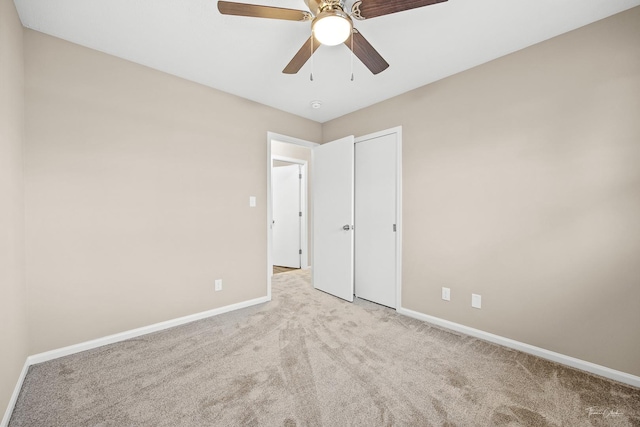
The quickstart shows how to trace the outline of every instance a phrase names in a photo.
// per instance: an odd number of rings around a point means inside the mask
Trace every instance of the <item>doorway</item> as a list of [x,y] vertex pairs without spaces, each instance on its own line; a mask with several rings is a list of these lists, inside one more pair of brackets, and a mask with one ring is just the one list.
[[[312,281],[315,288],[352,302],[354,295],[394,308],[401,306],[402,282],[402,128],[397,127],[358,138],[352,136],[323,144],[319,144],[269,132],[267,138],[268,156],[267,191],[267,296],[271,299],[271,281],[273,273],[272,148],[282,143],[291,147],[305,147],[311,156],[308,165],[309,184],[308,199],[308,251],[303,251],[313,263]],[[396,201],[390,205],[395,215],[384,220],[384,229],[392,231],[391,238],[387,235],[385,247],[393,246],[391,262],[384,262],[384,278],[382,284],[386,298],[381,299],[361,292],[366,289],[366,284],[358,282],[359,291],[355,290],[356,277],[355,257],[355,171],[356,165],[355,158],[356,144],[371,144],[381,138],[393,140],[392,149],[396,155],[374,155],[391,163],[391,187],[395,187],[395,194],[391,197]],[[371,272],[379,267],[372,261],[375,257],[365,257],[364,251],[357,264],[361,267],[371,266]],[[360,212],[366,212],[369,208],[360,206]],[[361,241],[360,246],[367,244]],[[375,165],[371,170],[375,173]],[[366,277],[361,272],[359,276]]]
[[[275,273],[290,271],[287,267],[277,267],[278,263],[287,263],[278,260],[274,247],[278,239],[277,233],[283,229],[277,230],[278,225],[284,225],[274,216],[277,203],[274,199],[274,169],[288,166],[299,167],[302,176],[300,184],[301,191],[300,200],[300,210],[293,213],[299,215],[300,233],[298,248],[299,268],[306,269],[311,268],[310,261],[312,257],[312,237],[311,232],[312,216],[311,212],[312,206],[312,149],[320,144],[271,132],[267,133],[267,158],[268,162],[267,173],[267,296],[271,298],[271,278]],[[295,241],[295,237],[288,236],[291,241]]]
[[272,208],[273,254],[274,274],[300,268],[308,263],[302,261],[303,249],[307,239],[303,239],[303,235],[306,235],[307,207],[306,198],[307,176],[307,161],[272,155]]

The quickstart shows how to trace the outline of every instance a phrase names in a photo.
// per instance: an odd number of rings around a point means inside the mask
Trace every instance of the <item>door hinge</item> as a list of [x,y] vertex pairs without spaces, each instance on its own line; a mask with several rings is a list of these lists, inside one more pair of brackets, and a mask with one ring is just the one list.
[[300,210],[299,215],[301,217],[302,217],[302,213]]
[[397,227],[396,224],[393,224],[393,232],[396,232],[397,231]]
[[299,252],[300,256],[302,253],[302,249],[300,249]]
[[302,174],[299,174],[299,179],[302,179]]

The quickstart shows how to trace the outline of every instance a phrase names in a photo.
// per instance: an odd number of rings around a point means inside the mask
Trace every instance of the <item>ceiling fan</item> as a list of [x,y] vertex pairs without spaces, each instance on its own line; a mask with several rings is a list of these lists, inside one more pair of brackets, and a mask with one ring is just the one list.
[[390,66],[356,28],[354,28],[352,19],[363,20],[444,2],[448,0],[356,0],[352,5],[350,14],[345,11],[345,0],[304,0],[311,12],[300,10],[225,1],[219,0],[217,4],[221,14],[307,22],[311,22],[312,34],[284,69],[283,74],[296,74],[321,44],[331,46],[343,43],[354,53],[373,74],[378,74]]

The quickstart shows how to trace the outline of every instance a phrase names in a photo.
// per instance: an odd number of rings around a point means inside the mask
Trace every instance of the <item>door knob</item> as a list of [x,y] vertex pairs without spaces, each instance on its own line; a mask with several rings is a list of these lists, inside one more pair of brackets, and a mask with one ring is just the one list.
[[348,231],[351,229],[350,225],[344,225],[343,228],[343,230]]

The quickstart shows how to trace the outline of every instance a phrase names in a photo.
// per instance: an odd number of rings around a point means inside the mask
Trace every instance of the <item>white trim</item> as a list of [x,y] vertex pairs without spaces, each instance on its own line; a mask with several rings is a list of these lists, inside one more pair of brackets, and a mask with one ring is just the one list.
[[30,365],[28,359],[25,362],[11,397],[1,422],[0,423],[0,427],[7,427],[9,423],[11,417],[25,378],[28,371]]
[[308,235],[309,231],[308,224],[309,226],[308,205],[308,165],[306,161],[300,167],[302,177],[300,190],[301,192],[301,210],[302,214],[301,221],[301,247],[302,251],[301,266],[302,270],[308,268],[309,262],[309,246]]
[[[267,134],[267,201],[266,205],[267,215],[267,266],[267,299],[271,300],[272,279],[273,271],[272,245],[273,237],[271,228],[273,219],[272,208],[271,176],[272,162],[272,141],[284,142],[313,149],[315,147],[321,145],[316,143],[268,131]],[[312,224],[308,232],[312,234]],[[307,261],[312,263],[312,259]],[[312,151],[312,159],[313,157],[313,150]]]
[[309,161],[300,159],[284,156],[276,155],[272,155],[272,160],[276,160],[284,162],[297,164],[301,165],[305,165],[309,163],[307,162]]
[[396,127],[355,138],[354,144],[392,134],[396,134],[396,158],[397,162],[396,169],[396,258],[396,310],[403,306],[401,301],[402,291],[402,236],[403,232],[402,223],[402,125]]
[[300,172],[302,176],[300,187],[300,198],[302,217],[301,215],[300,245],[302,250],[301,263],[301,269],[307,269],[309,264],[308,255],[309,250],[308,247],[308,199],[307,195],[308,183],[308,161],[279,155],[272,155],[272,161],[275,160],[294,164],[298,164],[301,168]]
[[425,314],[401,307],[398,307],[397,312],[404,315],[468,335],[536,356],[600,376],[636,387],[640,389],[640,377],[620,371],[569,356],[558,353],[511,339],[466,326],[436,317]]
[[269,141],[276,141],[298,145],[306,147],[311,149],[321,144],[285,135],[272,132],[269,131],[267,136]]
[[248,307],[270,301],[267,297],[262,297],[234,304],[210,310],[142,327],[69,346],[33,355],[28,357],[27,361],[29,365],[40,363],[99,347],[133,338],[143,335],[167,329],[184,324]]
[[403,246],[403,200],[402,179],[403,175],[402,164],[402,127],[400,126],[394,129],[397,134],[397,153],[396,157],[397,161],[397,208],[396,219],[397,223],[396,252],[398,261],[396,267],[396,307],[402,307],[402,266],[403,254],[402,250]]

